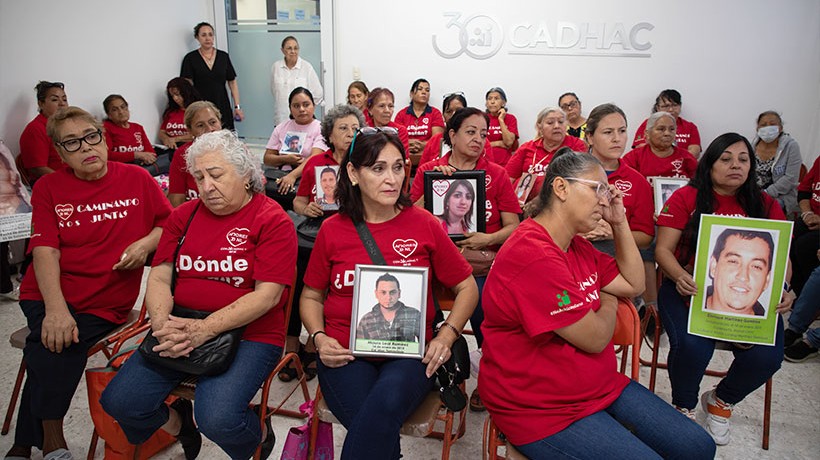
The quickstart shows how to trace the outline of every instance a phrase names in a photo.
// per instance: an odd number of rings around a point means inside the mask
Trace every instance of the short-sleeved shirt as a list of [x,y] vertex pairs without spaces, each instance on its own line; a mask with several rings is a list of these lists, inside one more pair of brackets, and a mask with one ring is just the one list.
[[187,127],[184,122],[184,118],[185,110],[180,108],[167,113],[163,118],[161,125],[160,130],[165,132],[169,136],[174,137],[183,136],[189,134]]
[[[668,227],[683,231],[695,212],[696,207],[697,191],[695,187],[688,185],[677,189],[666,202],[656,222],[659,227]],[[726,196],[713,192],[713,210],[712,214],[724,216],[749,217],[737,200],[735,196]],[[772,197],[765,193],[761,192],[761,199],[768,219],[785,220],[785,216],[782,209]],[[675,255],[682,266],[694,264],[694,251],[687,251],[688,242],[681,238],[675,251]],[[692,252],[688,261],[681,260],[686,252]]]
[[524,173],[535,174],[536,181],[525,201],[528,201],[536,197],[542,186],[546,170],[556,151],[563,147],[568,147],[577,152],[585,152],[587,148],[583,141],[578,138],[567,135],[559,146],[548,152],[543,145],[543,138],[536,139],[523,143],[513,155],[505,166],[506,173],[515,181],[513,189],[517,189],[519,181]]
[[622,159],[623,162],[637,171],[645,177],[656,177],[693,178],[695,174],[698,164],[696,159],[685,149],[673,145],[673,153],[666,157],[661,158],[653,153],[649,144],[629,151]]
[[[485,207],[486,233],[491,234],[501,229],[503,225],[501,219],[501,212],[508,212],[518,214],[522,213],[520,205],[513,189],[509,177],[503,167],[487,160],[483,155],[477,162],[475,170],[485,170]],[[423,164],[418,169],[411,188],[411,199],[414,203],[424,196],[424,172],[432,170],[439,165],[449,165],[450,152],[449,153],[440,159]]]
[[[183,233],[192,212],[196,212],[188,230],[174,266],[178,274],[174,297],[175,304],[186,308],[210,312],[214,312],[231,304],[244,295],[254,291],[256,281],[277,283],[287,287],[292,285],[295,273],[297,246],[295,230],[291,219],[277,203],[263,194],[257,192],[244,207],[231,215],[217,216],[198,200],[187,202],[175,209],[163,231],[153,262],[154,266],[172,262],[178,239]],[[242,339],[283,346],[285,331],[284,307],[289,294],[286,288],[281,294],[279,302],[264,314],[247,325]]]
[[820,157],[817,158],[810,169],[801,181],[798,187],[798,192],[802,192],[811,193],[810,205],[812,211],[816,214],[820,214]]
[[174,155],[169,168],[169,183],[168,194],[181,194],[185,195],[186,201],[198,198],[198,189],[196,181],[187,169],[186,154],[193,142],[188,142],[178,149]]
[[[267,149],[275,150],[282,154],[299,154],[305,159],[311,156],[313,148],[317,148],[323,151],[327,150],[328,148],[321,133],[321,123],[315,119],[305,125],[300,125],[294,119],[289,119],[275,127],[269,140],[266,146]],[[299,138],[298,151],[291,151],[288,142],[293,137]],[[289,165],[281,169],[291,169]]]
[[155,151],[143,127],[137,123],[129,122],[129,127],[125,128],[117,125],[106,119],[103,123],[105,131],[105,138],[109,153],[109,161],[132,162],[135,160],[134,152],[144,151],[151,152]]
[[[108,172],[101,179],[90,181],[80,180],[68,166],[42,177],[35,185],[32,197],[33,212],[30,251],[37,247],[50,247],[60,250],[60,286],[64,297],[77,313],[91,314],[115,323],[124,323],[139,294],[143,269],[117,270],[112,269],[129,245],[146,236],[152,229],[163,225],[171,211],[170,205],[154,179],[143,169],[137,166],[113,162],[108,162]],[[21,285],[20,299],[43,301],[35,273],[35,265],[31,265]]]
[[[688,145],[701,145],[701,141],[698,129],[695,124],[680,117],[676,119],[676,132],[675,145],[688,151]],[[632,147],[634,149],[639,145],[646,142],[646,127],[648,119],[645,119],[636,132]]]
[[[304,284],[320,291],[329,290],[324,303],[325,327],[327,334],[343,344],[349,343],[350,336],[355,264],[372,264],[370,257],[356,230],[352,221],[347,215],[337,214],[324,221],[318,233],[304,279]],[[473,270],[441,227],[437,219],[426,211],[415,206],[409,206],[389,221],[377,224],[367,223],[367,227],[371,233],[388,266],[430,267],[429,280],[436,279],[445,286],[452,287],[471,276]],[[426,317],[426,337],[432,338],[432,328],[435,311],[431,290],[428,282]]]
[[441,112],[428,104],[421,115],[417,117],[411,105],[409,105],[396,114],[394,122],[406,128],[409,139],[425,141],[429,140],[433,134],[431,128],[438,127],[443,129],[445,125],[443,119]]
[[494,421],[513,444],[527,444],[559,432],[574,422],[608,407],[620,394],[629,381],[628,377],[618,373],[615,352],[611,344],[599,353],[587,353],[573,346],[554,331],[578,322],[590,311],[600,309],[599,290],[614,280],[619,273],[613,258],[596,250],[590,243],[579,236],[573,238],[566,252],[560,249],[542,225],[528,218],[512,234],[498,253],[483,290],[482,301],[485,317],[482,327],[484,339],[478,385],[481,396]]
[[303,169],[302,178],[296,193],[296,196],[308,197],[310,202],[316,201],[317,197],[316,182],[316,178],[315,174],[316,168],[322,169],[327,166],[338,166],[339,164],[333,156],[333,152],[328,149],[324,153],[310,157],[305,164]]
[[24,168],[29,169],[40,167],[48,167],[55,171],[63,169],[64,165],[52,141],[48,136],[46,131],[47,117],[39,113],[32,121],[27,124],[20,137],[20,154],[22,163]]
[[[493,115],[488,113],[489,123],[487,135],[487,139],[491,142],[502,140],[502,132],[499,120],[497,115]],[[504,167],[509,160],[514,150],[500,146],[493,146],[491,160]],[[519,134],[516,117],[509,113],[506,113],[504,120],[509,131],[514,134],[518,140]]]
[[[425,146],[418,164],[421,165],[425,163],[439,158],[451,151],[451,146],[444,144],[444,133],[439,133],[432,136]],[[491,158],[492,150],[489,140],[485,139],[485,143],[484,154],[489,158]]]
[[651,236],[655,234],[653,195],[651,186],[644,176],[620,160],[618,169],[608,173],[608,182],[623,192],[623,201],[630,230],[639,231]]

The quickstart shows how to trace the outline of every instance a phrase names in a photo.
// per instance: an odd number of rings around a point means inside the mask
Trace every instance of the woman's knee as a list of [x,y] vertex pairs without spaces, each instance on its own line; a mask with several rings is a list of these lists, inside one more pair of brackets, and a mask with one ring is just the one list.
[[218,443],[220,439],[228,439],[237,437],[248,427],[247,406],[241,407],[217,407],[204,401],[197,400],[194,404],[194,415],[197,426],[202,434]]

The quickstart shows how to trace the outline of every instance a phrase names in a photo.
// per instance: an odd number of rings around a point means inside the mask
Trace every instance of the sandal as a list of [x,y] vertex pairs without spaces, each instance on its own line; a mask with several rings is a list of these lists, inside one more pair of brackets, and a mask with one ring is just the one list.
[[287,366],[281,369],[278,374],[278,379],[283,382],[289,382],[298,377],[298,373],[296,367],[292,367],[292,361]]
[[300,351],[300,357],[305,375],[308,382],[317,376],[317,366],[316,362],[318,358],[318,354],[315,352],[307,352],[304,347]]
[[[260,445],[260,459],[263,460],[267,459],[271,454],[276,441],[274,432],[272,428],[271,415],[269,415],[265,420],[265,425],[267,432],[266,437],[262,441]],[[261,405],[254,405],[252,409],[258,416],[261,409]]]
[[486,407],[484,406],[477,389],[471,393],[469,402],[470,410],[476,412],[481,412],[486,411]]

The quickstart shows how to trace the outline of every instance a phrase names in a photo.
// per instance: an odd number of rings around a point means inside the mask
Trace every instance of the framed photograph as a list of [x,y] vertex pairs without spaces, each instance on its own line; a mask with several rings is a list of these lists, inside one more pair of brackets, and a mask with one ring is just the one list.
[[428,278],[429,269],[425,267],[406,267],[356,264],[355,269],[350,344],[350,349],[354,356],[423,358],[425,342]]
[[315,190],[316,202],[320,205],[323,210],[338,210],[339,206],[335,199],[335,192],[339,169],[339,165],[314,166],[315,180]]
[[515,184],[515,193],[520,205],[524,205],[526,202],[536,181],[536,173],[525,172],[519,179]]
[[689,183],[689,179],[683,178],[675,178],[654,176],[648,178],[653,186],[653,192],[655,208],[655,215],[659,215],[664,205],[673,192]]
[[776,307],[781,300],[788,261],[793,222],[775,220],[709,215],[702,215],[700,221],[693,276],[699,292],[693,297],[689,311],[688,332],[695,335],[732,342],[766,345],[774,345],[777,325]]
[[427,210],[437,217],[448,234],[454,240],[464,239],[466,234],[472,232],[484,232],[486,227],[485,212],[485,171],[458,171],[449,176],[437,171],[424,171],[424,203]]
[[302,148],[306,140],[307,134],[306,132],[286,132],[279,153],[297,154],[301,154]]

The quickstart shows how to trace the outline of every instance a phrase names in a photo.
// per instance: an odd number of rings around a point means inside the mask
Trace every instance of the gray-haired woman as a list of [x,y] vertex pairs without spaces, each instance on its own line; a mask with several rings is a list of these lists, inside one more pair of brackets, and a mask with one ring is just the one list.
[[[200,199],[187,202],[176,209],[164,228],[148,281],[146,300],[153,332],[160,344],[153,349],[170,358],[181,357],[222,332],[245,326],[241,343],[229,369],[223,374],[199,377],[196,392],[196,427],[190,402],[180,399],[169,407],[162,403],[173,388],[188,375],[146,362],[139,353],[131,356],[101,397],[103,408],[119,422],[130,442],[136,444],[144,442],[159,428],[179,438],[187,459],[195,458],[201,446],[200,431],[216,443],[232,458],[249,458],[261,442],[263,459],[271,452],[274,440],[269,420],[261,430],[256,416],[247,405],[281,356],[285,332],[284,304],[287,298],[286,288],[291,284],[296,256],[296,240],[292,222],[279,205],[265,195],[260,164],[237,137],[227,130],[200,135],[186,153],[188,169],[197,182]],[[190,309],[213,312],[202,320],[176,317],[170,313],[174,305]],[[177,272],[173,296],[171,292],[172,270]],[[184,234],[184,241],[174,258],[177,243]]]

